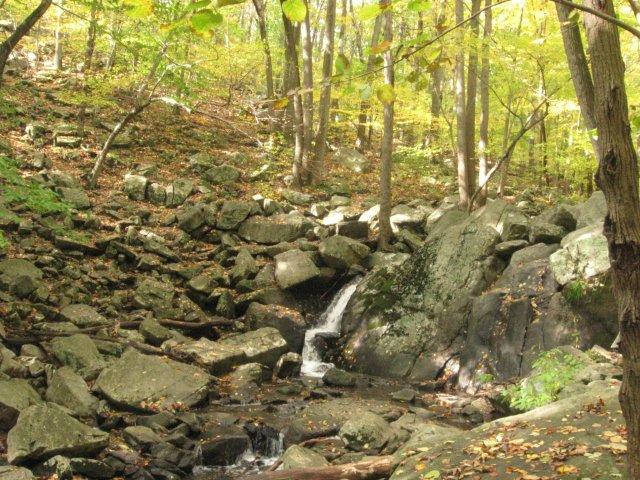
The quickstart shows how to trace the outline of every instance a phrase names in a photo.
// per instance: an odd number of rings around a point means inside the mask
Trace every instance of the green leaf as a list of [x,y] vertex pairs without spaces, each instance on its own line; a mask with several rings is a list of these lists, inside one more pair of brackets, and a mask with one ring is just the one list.
[[336,74],[341,75],[345,74],[351,67],[350,60],[343,53],[339,53],[336,59],[335,64]]
[[410,11],[418,12],[422,12],[427,11],[431,8],[431,4],[430,0],[410,0],[407,7]]
[[153,14],[154,6],[152,0],[125,0],[123,4],[129,17],[138,19],[145,18]]
[[378,4],[369,4],[371,5],[366,5],[360,8],[357,13],[357,17],[362,21],[365,21],[373,19],[380,15],[382,12]]
[[207,33],[214,28],[219,25],[223,22],[223,18],[221,14],[210,9],[204,9],[194,14],[191,18],[191,24],[194,30],[198,33],[202,34]]
[[188,13],[189,12],[196,11],[206,7],[211,3],[211,0],[200,0],[189,4],[186,9]]
[[234,5],[241,4],[245,2],[245,0],[217,0],[217,5],[218,7],[222,7]]
[[425,480],[439,479],[441,476],[440,472],[437,470],[431,470],[422,476],[422,479]]
[[373,93],[373,90],[370,84],[361,84],[359,88],[360,95],[360,99],[364,101],[366,101],[370,99]]
[[396,96],[395,95],[394,89],[391,85],[385,84],[377,88],[376,93],[378,99],[382,103],[386,105],[394,102]]
[[285,0],[282,4],[282,10],[285,16],[290,20],[294,22],[303,22],[307,14],[307,8],[304,0]]

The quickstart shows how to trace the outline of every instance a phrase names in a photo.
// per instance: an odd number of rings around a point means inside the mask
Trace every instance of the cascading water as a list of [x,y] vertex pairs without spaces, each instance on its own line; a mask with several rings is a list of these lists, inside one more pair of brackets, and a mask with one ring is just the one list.
[[306,331],[305,337],[305,341],[302,354],[303,359],[302,370],[303,375],[314,377],[320,377],[328,370],[335,365],[323,362],[314,340],[317,335],[325,333],[336,333],[340,331],[342,317],[348,303],[354,293],[361,278],[357,277],[348,283],[336,294],[331,303],[320,318],[318,325],[314,328]]

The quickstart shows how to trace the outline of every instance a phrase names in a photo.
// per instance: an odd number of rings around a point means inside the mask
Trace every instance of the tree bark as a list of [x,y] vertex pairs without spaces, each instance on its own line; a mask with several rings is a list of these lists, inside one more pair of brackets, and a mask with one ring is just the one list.
[[[368,115],[371,105],[369,100],[361,100],[360,105],[360,109],[358,117],[356,147],[358,150],[363,151],[368,142],[367,131]],[[378,42],[382,28],[382,14],[375,18],[370,44],[370,50],[373,50],[378,44]],[[367,73],[371,71],[375,63],[376,55],[372,53],[369,53],[367,61],[366,70]]]
[[247,476],[245,480],[373,480],[387,477],[391,474],[394,463],[393,457],[388,456],[377,459],[341,465],[333,465],[325,467],[313,468],[303,468],[266,472],[259,474]]
[[484,12],[484,41],[482,49],[482,54],[480,84],[480,94],[481,114],[478,151],[479,168],[478,185],[485,185],[481,190],[478,199],[478,205],[481,206],[486,203],[487,194],[486,179],[488,168],[487,152],[489,140],[489,135],[490,93],[489,89],[490,73],[490,44],[492,32],[492,0],[486,0],[486,6],[490,8]]
[[[592,14],[584,14],[593,77],[596,127],[598,132],[597,153],[599,165],[596,175],[597,185],[603,190],[608,210],[604,224],[604,234],[608,240],[613,292],[617,301],[621,340],[620,346],[623,357],[623,379],[620,391],[620,402],[627,425],[628,441],[628,461],[629,479],[640,479],[640,378],[640,200],[638,190],[638,160],[631,136],[628,105],[624,79],[624,67],[618,30],[613,24]],[[612,0],[586,0],[584,5],[614,17],[615,11]]]
[[467,166],[466,171],[468,179],[468,191],[472,193],[475,189],[476,179],[475,180],[476,150],[475,140],[476,136],[476,102],[478,78],[478,53],[477,44],[479,33],[479,19],[477,14],[480,9],[481,0],[472,0],[471,12],[472,18],[469,24],[472,37],[471,42],[471,48],[468,61],[467,80],[467,98],[465,108],[465,128],[466,144],[465,153]]
[[333,69],[334,45],[336,14],[336,0],[327,0],[327,6],[323,47],[323,83],[319,106],[319,113],[318,128],[315,141],[315,156],[312,174],[312,183],[316,183],[321,180],[324,167],[324,159],[326,152],[326,144],[329,121],[331,100],[331,80]]
[[253,4],[256,12],[259,32],[264,54],[265,72],[265,81],[268,113],[269,117],[268,123],[271,132],[274,132],[274,110],[272,101],[274,98],[274,86],[273,65],[271,51],[268,36],[266,20],[266,7],[263,0],[253,0]]
[[23,22],[18,25],[9,37],[0,44],[0,83],[1,83],[6,63],[12,51],[19,42],[31,29],[46,12],[52,4],[52,0],[42,0],[38,6],[27,16]]
[[[394,111],[394,100],[384,102],[383,125],[383,135],[380,159],[380,196],[378,249],[383,250],[388,246],[391,238],[391,226],[390,222],[391,208],[391,174],[393,143]],[[384,41],[391,44],[393,40],[393,20],[390,0],[380,0],[380,5],[384,18]],[[393,50],[389,47],[384,54],[384,83],[393,89],[394,79]]]
[[61,0],[57,7],[56,18],[56,24],[54,34],[55,45],[53,62],[55,70],[61,70],[63,66],[63,62],[62,57],[63,57],[62,34],[62,19],[64,12],[62,6],[65,0]]
[[305,175],[303,163],[304,144],[303,106],[300,91],[301,83],[297,49],[296,46],[296,36],[295,29],[292,23],[283,13],[282,15],[284,27],[285,53],[289,66],[287,87],[289,90],[286,94],[293,104],[293,116],[294,150],[293,167],[292,171],[295,185],[299,186],[303,184]]
[[93,0],[91,4],[90,19],[87,35],[87,39],[83,69],[83,71],[91,70],[95,48],[97,29],[97,22],[98,0]]
[[304,89],[303,100],[303,127],[304,131],[303,164],[303,175],[302,182],[306,185],[310,183],[312,172],[312,158],[311,154],[313,139],[313,117],[314,113],[313,76],[313,45],[310,21],[310,15],[309,2],[307,2],[307,13],[302,25],[302,40],[303,46],[302,50],[303,64],[303,85]]
[[[466,110],[465,81],[465,54],[461,47],[464,43],[464,29],[458,29],[458,41],[459,51],[456,56],[455,63],[455,96],[457,127],[457,167],[459,194],[459,206],[463,211],[468,208],[471,191],[469,184],[468,165],[467,159]],[[455,0],[455,10],[456,24],[461,23],[464,19],[464,0]]]

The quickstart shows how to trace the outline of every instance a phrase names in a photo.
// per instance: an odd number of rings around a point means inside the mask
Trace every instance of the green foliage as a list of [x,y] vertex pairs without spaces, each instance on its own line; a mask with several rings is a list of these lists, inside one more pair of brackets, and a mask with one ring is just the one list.
[[290,20],[294,22],[303,22],[307,14],[307,8],[305,2],[302,0],[285,0],[282,4],[282,10],[286,17]]
[[4,251],[4,250],[8,249],[9,245],[10,245],[8,240],[4,234],[4,232],[0,230],[0,251]]
[[569,302],[574,304],[579,302],[584,296],[587,290],[587,286],[585,282],[580,280],[576,280],[568,284],[563,291],[565,297]]
[[60,199],[53,191],[33,181],[24,179],[20,174],[14,162],[6,156],[0,156],[0,183],[3,184],[2,196],[0,200],[6,206],[21,204],[30,211],[42,215],[46,215],[58,213],[63,213],[68,214],[72,208]]
[[557,399],[557,394],[572,380],[574,376],[584,365],[579,359],[559,349],[555,349],[542,353],[535,362],[533,373],[519,383],[510,387],[502,392],[503,397],[513,410],[526,411],[551,403]]

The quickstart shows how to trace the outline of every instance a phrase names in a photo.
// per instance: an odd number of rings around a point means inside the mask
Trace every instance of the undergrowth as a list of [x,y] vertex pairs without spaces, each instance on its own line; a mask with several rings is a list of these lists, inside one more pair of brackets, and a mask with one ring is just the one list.
[[574,376],[584,365],[581,361],[574,356],[559,349],[555,349],[541,353],[533,365],[534,369],[532,374],[519,383],[508,388],[502,393],[503,397],[512,409],[519,411],[527,411],[547,404],[557,400],[557,395],[566,385],[570,383]]

